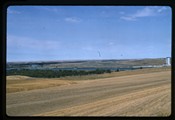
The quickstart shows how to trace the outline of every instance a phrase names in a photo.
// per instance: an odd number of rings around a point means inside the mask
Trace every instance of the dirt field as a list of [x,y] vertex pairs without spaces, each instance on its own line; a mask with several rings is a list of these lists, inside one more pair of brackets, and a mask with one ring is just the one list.
[[[13,76],[7,78],[7,91],[8,89],[7,98],[7,114],[10,116],[167,116],[171,114],[171,75],[170,70],[164,70],[160,71],[150,72],[145,72],[137,74],[127,74],[115,77],[115,76],[108,78],[102,78],[94,80],[81,80],[73,81],[69,80],[51,79],[53,80],[46,79],[42,80],[42,79],[37,80],[33,78],[18,76],[17,75],[15,80]],[[21,90],[16,91],[15,87],[26,86],[27,87],[21,87]]]

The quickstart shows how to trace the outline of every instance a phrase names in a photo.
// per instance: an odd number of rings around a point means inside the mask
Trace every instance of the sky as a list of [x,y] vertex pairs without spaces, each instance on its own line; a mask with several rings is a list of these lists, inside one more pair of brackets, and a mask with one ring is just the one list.
[[118,59],[131,59],[154,58],[163,58],[171,56],[171,45],[172,35],[171,31],[172,13],[171,8],[167,6],[9,6],[7,10],[7,62],[24,61],[44,61],[67,60],[85,60]]

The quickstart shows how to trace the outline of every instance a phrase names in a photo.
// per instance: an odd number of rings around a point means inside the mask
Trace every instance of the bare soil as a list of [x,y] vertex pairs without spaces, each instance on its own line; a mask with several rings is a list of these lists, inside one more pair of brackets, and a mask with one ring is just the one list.
[[[78,80],[73,82],[68,80],[60,80],[56,79],[49,82],[49,79],[41,80],[31,80],[34,87],[37,83],[38,88],[27,90],[26,91],[22,90],[17,92],[11,92],[7,93],[6,103],[7,113],[10,116],[169,116],[171,113],[171,73],[168,69],[164,71],[149,72],[137,74],[132,74],[114,77],[97,79],[95,80],[84,80],[82,81]],[[17,87],[24,86],[22,85],[31,83],[29,82],[24,82],[25,80],[18,79]],[[15,81],[13,84],[12,76],[11,80],[11,84],[7,79],[7,88],[10,89],[9,85],[15,85]],[[57,84],[52,86],[47,85],[46,83],[51,84]],[[43,86],[42,90],[39,86]],[[32,79],[31,77],[26,79]]]

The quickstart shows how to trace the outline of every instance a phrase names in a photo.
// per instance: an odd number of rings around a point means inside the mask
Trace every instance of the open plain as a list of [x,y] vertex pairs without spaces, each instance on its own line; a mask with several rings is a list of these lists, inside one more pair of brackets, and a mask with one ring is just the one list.
[[60,78],[48,79],[32,78],[24,76],[7,76],[7,88],[6,103],[7,115],[12,116],[169,116],[171,113],[171,73],[170,69],[153,70],[151,69],[143,69],[139,70],[116,72],[107,74],[97,78],[93,80],[86,77],[85,76],[85,80],[76,80],[64,79]]

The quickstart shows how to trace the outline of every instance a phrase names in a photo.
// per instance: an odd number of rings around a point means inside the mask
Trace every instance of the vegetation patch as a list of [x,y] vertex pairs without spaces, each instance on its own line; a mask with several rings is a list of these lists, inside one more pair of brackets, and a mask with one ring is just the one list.
[[111,73],[111,70],[96,69],[96,70],[91,71],[87,71],[79,70],[81,71],[75,70],[55,70],[57,71],[51,70],[37,70],[23,69],[19,70],[15,69],[11,70],[8,70],[7,72],[7,76],[12,75],[20,75],[32,77],[41,78],[56,78],[68,76],[78,76],[87,75],[96,74]]

